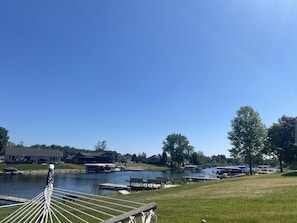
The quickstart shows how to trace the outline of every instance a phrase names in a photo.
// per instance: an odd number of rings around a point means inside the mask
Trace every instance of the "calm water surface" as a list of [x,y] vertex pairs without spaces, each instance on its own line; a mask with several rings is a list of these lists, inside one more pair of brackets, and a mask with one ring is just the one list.
[[[169,171],[138,171],[132,172],[128,171],[107,173],[97,173],[75,174],[54,174],[54,187],[78,191],[88,193],[97,194],[101,194],[114,193],[113,191],[101,190],[98,189],[98,184],[104,183],[127,184],[130,177],[135,177],[139,178],[143,177],[145,181],[148,177],[149,178],[153,179],[157,177],[162,177],[171,179],[174,178],[181,178],[184,176],[196,176],[209,175],[212,170],[210,169],[205,169],[198,173],[184,172],[186,173],[173,173]],[[0,176],[0,194],[31,199],[40,193],[45,189],[47,175],[19,175],[17,176]]]

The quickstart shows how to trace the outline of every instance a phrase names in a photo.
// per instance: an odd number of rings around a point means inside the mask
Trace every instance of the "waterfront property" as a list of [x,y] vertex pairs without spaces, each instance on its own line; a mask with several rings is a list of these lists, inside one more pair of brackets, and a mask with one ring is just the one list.
[[5,162],[8,163],[60,163],[63,156],[63,154],[61,151],[52,149],[29,148],[24,147],[20,148],[14,147],[7,147],[5,150]]
[[72,157],[69,161],[70,162],[78,164],[95,163],[112,163],[113,161],[113,160],[112,156],[111,156],[105,152],[91,152],[87,153],[81,152]]
[[[5,216],[1,215],[0,222],[12,223],[15,222],[40,222],[44,223],[55,222],[96,222],[113,223],[130,221],[132,219],[135,223],[137,217],[141,216],[142,222],[150,223],[152,218],[156,223],[156,215],[154,211],[156,208],[156,204],[152,202],[148,204],[140,202],[130,201],[127,199],[116,199],[111,197],[85,193],[81,192],[54,187],[54,165],[50,163],[49,167],[45,187],[39,195],[35,196],[32,200],[28,201],[24,199],[7,197],[8,196],[0,196],[4,200],[20,202],[25,202],[20,208]],[[4,205],[0,208],[10,208],[12,205]]]

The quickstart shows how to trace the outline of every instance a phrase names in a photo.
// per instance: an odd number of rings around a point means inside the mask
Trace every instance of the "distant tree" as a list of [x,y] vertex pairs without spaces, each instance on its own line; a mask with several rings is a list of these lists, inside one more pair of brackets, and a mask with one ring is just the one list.
[[211,163],[211,158],[207,156],[206,157],[202,151],[197,151],[199,152],[194,152],[192,155],[193,164],[198,165],[207,165]]
[[137,162],[140,162],[145,163],[147,159],[146,153],[142,152],[140,155],[139,153],[136,159],[137,159]]
[[23,141],[20,141],[16,146],[16,147],[20,147],[21,148],[25,147],[25,145]]
[[196,165],[201,165],[202,164],[200,160],[199,162],[199,154],[197,152],[193,152],[191,157],[192,161],[193,164]]
[[132,163],[133,162],[137,162],[137,155],[134,153],[131,158]]
[[230,165],[241,165],[246,164],[246,160],[242,158],[237,157],[235,158],[231,157],[233,158],[227,158],[227,164]]
[[232,157],[241,157],[248,161],[250,168],[250,174],[253,174],[252,169],[253,159],[262,155],[261,152],[264,146],[264,143],[266,139],[267,135],[265,126],[262,124],[261,119],[258,113],[254,111],[252,107],[248,106],[245,106],[240,108],[237,112],[237,116],[231,122],[232,126],[232,130],[228,134],[228,138],[231,142],[232,147],[229,151]]
[[211,156],[211,163],[219,165],[225,165],[227,163],[227,159],[225,155],[215,155]]
[[53,144],[53,145],[50,146],[51,149],[58,150],[62,151],[63,147],[58,145]]
[[121,154],[116,152],[117,151],[111,151],[111,155],[113,159],[114,162],[119,162],[121,157]]
[[128,153],[127,154],[121,155],[121,159],[120,162],[126,163],[130,161],[131,161],[132,155]]
[[163,151],[162,154],[161,159],[161,163],[164,165],[166,165],[168,157],[167,158],[167,153]]
[[173,134],[167,136],[165,140],[163,142],[163,152],[165,152],[170,156],[171,160],[171,165],[172,167],[175,163],[178,166],[183,165],[186,157],[190,152],[192,152],[194,147],[190,145],[189,144],[189,140],[184,136],[180,134],[173,133]]
[[95,146],[95,150],[99,152],[103,152],[103,151],[107,150],[107,141],[103,140],[104,141],[98,141],[96,145]]
[[8,134],[8,130],[2,127],[0,127],[0,155],[4,155],[5,151],[5,148],[8,142],[9,138]]
[[271,155],[277,157],[278,161],[279,161],[280,171],[283,172],[283,162],[290,164],[296,163],[297,149],[294,145],[295,141],[295,128],[297,121],[297,117],[290,117],[282,116],[278,121],[278,123],[273,123],[272,126],[268,128],[268,134],[267,143],[264,151],[267,155]]
[[89,150],[81,149],[76,148],[68,146],[63,146],[63,147],[58,145],[54,145],[48,146],[44,144],[33,144],[35,145],[31,145],[30,148],[34,148],[47,149],[52,149],[59,150],[63,152],[63,159],[67,158],[70,155],[74,155],[80,152],[89,152]]
[[16,147],[16,144],[14,142],[8,141],[7,146],[8,147]]
[[36,148],[47,149],[50,147],[44,144],[35,144],[30,147],[32,148]]

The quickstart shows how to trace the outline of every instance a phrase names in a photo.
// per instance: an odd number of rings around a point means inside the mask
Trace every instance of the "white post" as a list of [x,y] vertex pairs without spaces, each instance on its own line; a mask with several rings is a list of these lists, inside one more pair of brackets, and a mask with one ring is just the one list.
[[43,209],[41,213],[40,219],[40,223],[46,223],[48,218],[48,215],[50,211],[50,207],[51,197],[53,191],[53,187],[54,177],[53,179],[54,171],[54,166],[55,165],[51,164],[49,166],[47,179],[46,186],[44,190],[44,204]]

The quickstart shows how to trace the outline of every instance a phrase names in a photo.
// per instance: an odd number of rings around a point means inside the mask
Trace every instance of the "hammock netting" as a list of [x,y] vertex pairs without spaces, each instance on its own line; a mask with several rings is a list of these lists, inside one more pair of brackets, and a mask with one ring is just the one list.
[[127,222],[134,223],[139,220],[143,223],[157,222],[157,217],[154,212],[156,205],[155,203],[150,203],[148,204],[105,196],[96,195],[59,188],[53,187],[53,165],[50,165],[47,179],[47,183],[44,191],[39,194],[31,200],[17,209],[0,221],[2,223],[61,223],[67,222],[72,223],[79,222],[92,223],[96,222],[113,223]]

